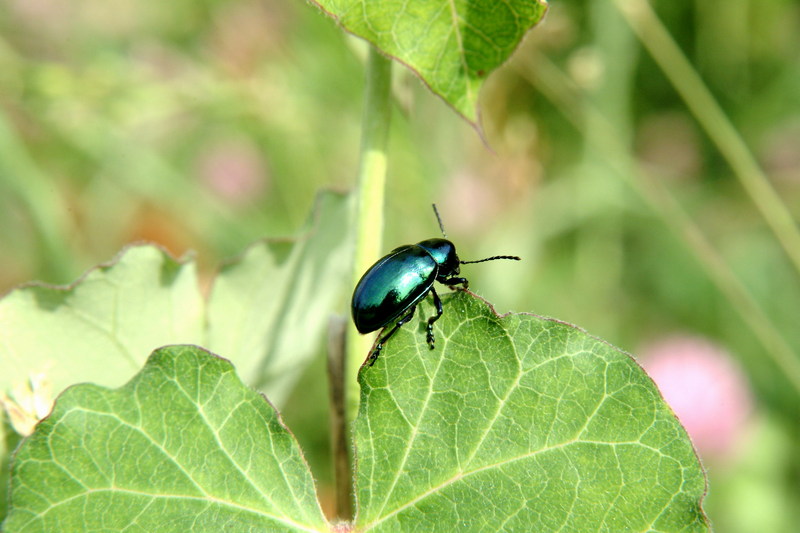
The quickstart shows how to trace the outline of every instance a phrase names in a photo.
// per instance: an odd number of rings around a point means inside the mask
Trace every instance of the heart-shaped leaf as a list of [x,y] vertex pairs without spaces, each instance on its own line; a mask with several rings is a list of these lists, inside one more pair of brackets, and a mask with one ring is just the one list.
[[509,58],[527,31],[543,17],[547,3],[543,0],[410,0],[402,2],[387,0],[312,0],[348,31],[372,43],[385,54],[395,58],[418,74],[434,93],[438,95],[474,125],[477,121],[477,105],[479,92],[487,76]]
[[3,528],[6,532],[101,531],[184,532],[193,531],[328,531],[328,525],[317,502],[313,480],[295,439],[283,425],[275,409],[260,395],[241,383],[230,363],[194,346],[173,346],[154,351],[139,375],[116,391],[85,384],[70,388],[58,399],[54,411],[20,447],[12,465],[11,510]]
[[[361,370],[362,397],[356,427],[358,527],[365,531],[413,531],[421,524],[437,524],[440,530],[496,531],[614,531],[709,531],[701,506],[705,490],[705,476],[685,432],[649,377],[630,356],[571,325],[522,313],[498,317],[486,303],[463,291],[444,298],[444,315],[436,324],[436,349],[430,352],[422,334],[423,320],[411,322],[390,339],[374,366]],[[434,313],[431,304],[421,304],[423,315]]]

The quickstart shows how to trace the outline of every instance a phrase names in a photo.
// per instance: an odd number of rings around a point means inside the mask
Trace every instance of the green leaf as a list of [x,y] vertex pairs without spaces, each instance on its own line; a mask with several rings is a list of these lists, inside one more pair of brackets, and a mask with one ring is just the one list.
[[12,467],[11,511],[4,526],[6,532],[99,531],[184,532],[251,531],[328,531],[328,527],[316,499],[313,480],[297,444],[270,403],[239,381],[230,363],[194,346],[172,346],[155,351],[137,377],[115,391],[92,385],[78,385],[66,391],[57,402],[54,411],[19,448]]
[[547,5],[545,0],[410,0],[403,2],[387,0],[312,0],[348,31],[369,41],[384,53],[406,65],[419,75],[429,88],[473,124],[477,122],[477,109],[478,95],[486,77],[509,58],[527,31],[543,17]]
[[163,249],[150,245],[127,247],[112,263],[95,268],[70,287],[61,287],[33,284],[13,290],[0,301],[0,359],[3,368],[0,391],[27,380],[30,373],[45,372],[55,391],[59,392],[71,384],[88,381],[108,386],[119,386],[140,369],[148,353],[161,345],[179,343],[203,343],[203,304],[198,288],[195,264],[191,261],[181,262],[172,259]]
[[[705,490],[705,476],[685,432],[650,379],[630,356],[570,325],[522,313],[498,317],[485,302],[463,291],[444,298],[444,315],[436,324],[436,350],[430,351],[424,341],[423,319],[412,321],[390,340],[375,365],[361,370],[362,399],[356,429],[358,527],[365,531],[412,531],[423,523],[474,531],[575,531],[650,531],[677,532],[710,530],[701,506]],[[422,316],[432,316],[433,307],[427,301],[421,306]]]
[[282,403],[310,358],[317,353],[328,316],[344,292],[349,246],[348,196],[327,191],[318,197],[317,205],[299,240],[266,240],[252,246],[239,260],[224,268],[217,277],[207,308],[199,289],[195,262],[191,259],[177,261],[155,245],[130,246],[111,263],[95,268],[68,288],[35,284],[15,289],[0,300],[0,359],[3,369],[0,392],[27,380],[30,373],[45,372],[56,393],[77,382],[91,382],[105,386],[119,386],[141,368],[147,354],[162,345],[187,343],[203,345],[235,362],[247,383],[269,394],[272,401]]
[[7,513],[8,495],[11,456],[10,451],[15,449],[22,438],[9,427],[4,419],[4,413],[0,412],[0,525],[4,519]]
[[308,362],[317,352],[330,315],[340,302],[347,284],[351,251],[349,235],[351,206],[348,196],[327,192],[319,196],[314,216],[309,219],[304,229],[305,237],[296,241],[265,240],[253,245],[236,261],[224,267],[215,280],[209,302],[209,331],[207,348],[234,361],[238,372],[248,384],[268,394],[271,401],[282,405]]

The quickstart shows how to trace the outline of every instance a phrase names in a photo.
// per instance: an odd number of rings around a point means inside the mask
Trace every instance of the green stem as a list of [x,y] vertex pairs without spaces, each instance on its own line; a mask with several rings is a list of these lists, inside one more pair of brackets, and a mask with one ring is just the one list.
[[[356,234],[352,281],[353,288],[364,272],[381,255],[385,185],[387,162],[387,149],[391,110],[391,61],[371,46],[367,63],[365,105],[362,122],[362,137],[359,172],[356,191]],[[347,418],[351,422],[357,413],[359,393],[357,378],[358,371],[372,344],[372,337],[359,335],[351,323],[347,345],[346,381],[348,411]]]
[[352,467],[350,463],[350,450],[352,446],[346,418],[346,412],[344,367],[346,346],[345,338],[349,318],[338,315],[331,318],[329,322],[328,351],[328,374],[329,380],[331,443],[336,491],[335,503],[336,507],[336,517],[340,520],[349,521],[353,519],[352,482]]

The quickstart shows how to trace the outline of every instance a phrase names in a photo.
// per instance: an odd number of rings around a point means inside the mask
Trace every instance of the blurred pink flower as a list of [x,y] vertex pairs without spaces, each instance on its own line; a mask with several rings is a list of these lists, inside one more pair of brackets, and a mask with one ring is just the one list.
[[199,158],[198,165],[198,173],[201,180],[218,196],[224,201],[237,205],[245,204],[251,202],[264,192],[268,178],[263,159],[255,147],[246,142],[227,139],[217,142],[208,147]]
[[752,403],[750,390],[744,375],[726,350],[703,338],[684,336],[668,338],[653,344],[641,351],[643,366],[653,379],[691,437],[699,453],[705,458],[728,455],[744,431]]

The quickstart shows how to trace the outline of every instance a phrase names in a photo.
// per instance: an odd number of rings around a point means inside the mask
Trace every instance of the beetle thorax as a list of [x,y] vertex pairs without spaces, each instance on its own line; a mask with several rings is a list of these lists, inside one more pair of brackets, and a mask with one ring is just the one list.
[[458,275],[460,271],[460,261],[456,253],[454,244],[450,240],[439,238],[434,238],[417,243],[417,245],[425,249],[432,257],[436,262],[438,266],[438,278],[445,278]]

